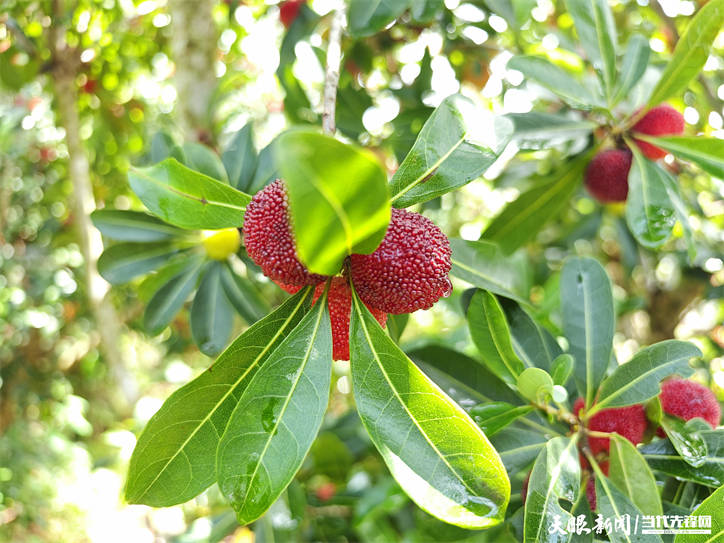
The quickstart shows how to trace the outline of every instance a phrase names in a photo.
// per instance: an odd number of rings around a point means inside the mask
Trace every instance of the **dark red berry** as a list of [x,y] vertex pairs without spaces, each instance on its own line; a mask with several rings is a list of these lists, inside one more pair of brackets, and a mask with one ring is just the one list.
[[[653,108],[646,113],[631,129],[632,132],[654,136],[683,134],[685,123],[683,116],[676,110],[667,104],[663,104]],[[651,160],[656,160],[664,157],[668,152],[656,146],[638,139],[634,139],[644,155]]]
[[[635,444],[641,443],[647,424],[647,419],[643,405],[636,404],[630,406],[604,409],[594,414],[586,423],[586,427],[590,430],[605,433],[617,433]],[[608,453],[610,445],[610,438],[588,436],[588,442],[591,452],[595,455],[602,451]],[[573,411],[578,417],[584,405],[583,399],[579,397],[574,404]]]
[[585,175],[585,184],[588,190],[598,201],[605,203],[626,201],[628,191],[628,176],[632,160],[632,153],[627,149],[611,149],[598,153],[588,164]]
[[697,417],[702,418],[714,428],[719,425],[721,416],[720,406],[715,395],[708,387],[696,382],[684,379],[675,378],[664,381],[661,386],[662,390],[660,396],[662,408],[665,413],[687,420]]

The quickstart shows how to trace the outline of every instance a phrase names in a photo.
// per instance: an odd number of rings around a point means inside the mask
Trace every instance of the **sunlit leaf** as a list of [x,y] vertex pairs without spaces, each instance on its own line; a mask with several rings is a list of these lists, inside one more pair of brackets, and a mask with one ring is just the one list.
[[654,476],[646,461],[635,446],[625,438],[613,433],[610,440],[609,465],[609,478],[618,489],[645,515],[663,515],[661,500]]
[[112,284],[121,284],[157,269],[173,255],[179,251],[178,247],[165,242],[157,242],[153,243],[123,243],[111,246],[102,253],[98,261],[98,270],[102,277]]
[[224,266],[219,262],[211,262],[203,275],[193,301],[190,312],[190,321],[192,338],[201,351],[208,356],[215,356],[227,345],[233,324],[233,308],[222,287],[221,273]]

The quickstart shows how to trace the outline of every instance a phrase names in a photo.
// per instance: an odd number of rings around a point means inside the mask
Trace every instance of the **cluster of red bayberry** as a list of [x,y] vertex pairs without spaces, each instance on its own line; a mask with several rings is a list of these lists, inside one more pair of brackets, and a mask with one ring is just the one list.
[[[333,335],[333,359],[338,360],[349,360],[349,327],[351,308],[350,280],[360,298],[381,325],[385,325],[388,313],[397,314],[430,308],[438,299],[451,293],[452,287],[448,275],[451,268],[451,253],[449,241],[442,231],[426,217],[412,212],[392,208],[390,221],[385,237],[377,249],[370,255],[353,254],[348,258],[341,275],[332,278],[328,299]],[[311,274],[298,259],[289,219],[288,201],[284,183],[277,179],[255,195],[246,210],[243,229],[244,243],[249,257],[261,268],[263,273],[288,292],[293,293],[308,285],[317,285],[314,296],[314,302],[322,294],[326,276]]]
[[[622,202],[626,200],[628,192],[628,176],[632,161],[632,152],[622,143],[620,148],[604,150],[593,157],[586,170],[585,177],[585,183],[588,190],[596,199],[603,203]],[[670,105],[664,104],[651,109],[633,125],[630,132],[652,136],[675,135],[683,133],[684,127],[684,117]],[[666,155],[666,151],[634,137],[636,144],[644,156],[651,160],[657,160],[662,158]]]
[[[664,413],[688,420],[699,416],[715,428],[719,425],[721,414],[719,403],[710,389],[696,382],[678,378],[671,378],[662,383],[659,399]],[[585,429],[595,432],[620,434],[635,445],[642,442],[649,427],[649,423],[644,406],[640,404],[625,407],[602,409],[585,422]],[[597,460],[602,472],[607,476],[609,472],[608,456],[610,444],[610,438],[597,436],[587,436],[587,440],[579,444],[583,447],[588,447],[589,451]],[[590,464],[582,452],[579,456],[584,475],[587,479],[586,494],[591,510],[596,510],[596,496],[594,479]],[[573,406],[573,414],[580,419],[584,406],[584,400],[578,397]],[[522,497],[524,502],[527,494],[528,478],[525,479],[522,491]],[[661,437],[666,436],[659,426],[656,433]]]

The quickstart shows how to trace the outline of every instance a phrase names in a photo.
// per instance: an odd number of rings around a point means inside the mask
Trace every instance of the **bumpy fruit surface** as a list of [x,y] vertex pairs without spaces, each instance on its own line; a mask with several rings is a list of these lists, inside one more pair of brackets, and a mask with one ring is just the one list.
[[[346,279],[342,277],[333,277],[328,295],[328,308],[329,308],[333,342],[333,360],[349,360],[349,331],[351,312],[351,291]],[[377,321],[384,328],[388,314],[365,304]],[[282,289],[293,295],[303,287],[293,286],[277,283]],[[324,291],[325,284],[321,283],[315,289],[313,303],[317,301]]]
[[224,260],[238,251],[241,243],[241,237],[237,228],[228,228],[220,230],[211,230],[203,232],[203,245],[208,256],[213,259],[220,260]]
[[598,153],[588,164],[585,175],[585,183],[588,190],[598,201],[604,203],[625,201],[628,193],[628,176],[632,160],[632,153],[627,149],[611,149]]
[[[586,427],[593,431],[610,433],[614,432],[624,437],[635,445],[642,441],[647,425],[647,420],[644,407],[640,404],[616,408],[603,409],[592,416],[586,423]],[[610,445],[610,438],[588,436],[588,442],[591,452],[595,455],[602,451],[608,453]],[[577,416],[585,404],[580,397],[574,404],[573,411]]]
[[696,382],[684,379],[673,378],[663,382],[661,386],[662,390],[660,396],[662,408],[665,413],[687,420],[697,417],[704,419],[715,429],[719,424],[721,416],[720,406],[713,392],[705,386]]
[[289,220],[288,199],[283,182],[278,179],[254,195],[246,209],[243,230],[244,243],[249,256],[262,270],[266,276],[279,283],[292,286],[300,286],[319,283],[325,280],[324,276],[309,273],[302,263],[298,260]]
[[407,313],[430,308],[438,299],[451,293],[452,287],[448,274],[451,268],[451,251],[449,241],[443,232],[431,221],[420,214],[393,208],[387,233],[379,247],[370,255],[351,255],[349,273],[360,297],[365,304],[393,314]]
[[[630,129],[634,133],[639,133],[652,136],[671,135],[677,135],[683,133],[685,124],[683,116],[677,110],[666,104],[652,108]],[[660,148],[649,143],[636,139],[635,140],[638,146],[644,155],[651,160],[656,160],[664,157],[668,153]]]
[[280,20],[285,27],[285,28],[289,28],[296,19],[302,6],[307,0],[286,0],[280,4],[279,10],[280,10],[279,14]]

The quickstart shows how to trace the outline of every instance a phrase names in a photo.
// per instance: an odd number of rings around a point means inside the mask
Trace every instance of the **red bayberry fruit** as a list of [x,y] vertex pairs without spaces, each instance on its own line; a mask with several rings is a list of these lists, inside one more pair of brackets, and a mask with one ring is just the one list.
[[329,501],[334,496],[336,492],[336,488],[335,484],[331,482],[326,482],[316,489],[315,494],[318,499],[323,502]]
[[262,270],[266,276],[279,283],[292,286],[300,286],[319,283],[325,280],[324,276],[309,273],[297,257],[288,214],[288,200],[283,182],[278,179],[254,195],[244,214],[243,234],[245,247],[249,256]]
[[632,153],[627,149],[611,149],[598,153],[588,164],[585,175],[585,183],[588,190],[598,201],[604,203],[625,201],[628,193],[628,176],[632,160]]
[[[345,277],[334,277],[331,283],[328,298],[333,341],[333,360],[349,360],[349,332],[351,309],[351,291]],[[388,314],[365,304],[381,326],[385,326]],[[277,283],[282,289],[292,294],[298,292],[302,287]],[[325,286],[322,282],[315,289],[313,303],[322,295]]]
[[[587,421],[586,426],[589,430],[593,431],[610,433],[615,432],[629,440],[635,445],[641,442],[647,426],[647,420],[643,405],[636,404],[624,407],[604,409],[596,413]],[[588,436],[588,442],[591,452],[595,455],[601,451],[608,452],[610,445],[609,438]],[[579,397],[574,404],[573,411],[577,416],[584,405],[583,399]]]
[[[684,130],[684,117],[676,110],[667,104],[663,104],[651,109],[632,127],[631,131],[652,136],[671,135],[681,134]],[[646,157],[652,160],[656,160],[664,157],[667,153],[663,150],[649,143],[634,138],[639,148]]]
[[287,30],[296,19],[302,6],[307,0],[288,0],[281,3],[279,9],[279,14],[280,20]]
[[720,406],[713,392],[705,386],[696,382],[684,379],[673,378],[663,382],[660,397],[662,408],[665,413],[687,420],[697,417],[702,418],[714,428],[719,425],[721,416]]
[[424,216],[404,210],[393,208],[387,233],[379,247],[370,255],[351,255],[349,270],[352,281],[362,301],[385,312],[396,314],[413,312],[419,309],[428,309],[441,297],[450,295],[452,287],[448,274],[451,268],[451,251],[448,238],[434,223]]

